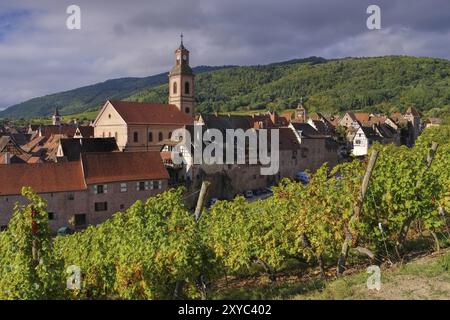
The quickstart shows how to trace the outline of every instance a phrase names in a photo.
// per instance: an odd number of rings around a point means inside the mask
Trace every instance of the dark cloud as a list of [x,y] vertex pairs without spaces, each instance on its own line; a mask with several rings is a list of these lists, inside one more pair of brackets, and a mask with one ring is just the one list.
[[[135,76],[144,76],[168,70],[173,60],[173,50],[178,44],[180,32],[184,32],[186,44],[192,52],[193,65],[258,64],[314,55],[330,58],[350,56],[370,56],[396,54],[449,58],[450,14],[450,1],[446,0],[266,0],[96,0],[18,0],[13,2],[1,1],[0,6],[0,108],[37,96],[93,83],[116,77]],[[74,2],[82,8],[82,31],[70,31],[65,28],[66,7]],[[371,3],[381,6],[383,30],[369,31],[366,27],[366,9]]]

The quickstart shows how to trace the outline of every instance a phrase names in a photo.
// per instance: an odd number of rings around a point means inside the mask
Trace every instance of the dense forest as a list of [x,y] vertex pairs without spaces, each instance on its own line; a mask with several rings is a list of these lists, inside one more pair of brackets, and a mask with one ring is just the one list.
[[[413,106],[430,116],[441,116],[450,112],[450,61],[442,59],[409,57],[403,56],[388,56],[371,58],[350,58],[331,60],[314,57],[260,66],[224,67],[200,67],[194,70],[197,74],[196,81],[197,112],[227,112],[270,109],[281,110],[296,107],[302,96],[310,111],[320,111],[326,113],[342,112],[348,110],[364,110],[374,112],[402,111],[409,106]],[[34,99],[0,112],[0,118],[31,118],[39,116],[48,116],[53,112],[55,105],[59,106],[63,115],[98,109],[108,99],[123,99],[150,102],[167,102],[168,90],[166,73],[146,78],[129,78],[112,80],[99,84],[49,96]]]
[[[438,116],[442,111],[450,109],[450,61],[437,59],[392,56],[373,58],[351,58],[339,60],[326,60],[319,58],[312,58],[290,63],[263,66],[237,67],[202,74],[197,77],[196,85],[198,106],[197,112],[227,112],[243,110],[273,109],[280,110],[296,107],[300,99],[304,96],[309,110],[331,113],[349,110],[364,110],[374,112],[402,111],[408,106],[414,106],[421,111],[426,111],[431,115]],[[161,85],[131,96],[128,100],[164,102],[168,93],[167,85]]]

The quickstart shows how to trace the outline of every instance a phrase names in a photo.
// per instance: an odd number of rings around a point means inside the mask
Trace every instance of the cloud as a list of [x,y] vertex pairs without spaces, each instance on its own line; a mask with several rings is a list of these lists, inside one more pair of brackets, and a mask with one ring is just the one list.
[[[260,64],[314,55],[329,58],[352,56],[371,56],[397,54],[450,58],[448,38],[450,34],[450,0],[349,0],[345,1],[321,0],[126,0],[18,0],[0,3],[0,108],[37,96],[74,88],[117,77],[144,76],[167,71],[173,62],[173,51],[178,44],[180,31],[185,34],[185,42],[192,54],[191,61],[193,65]],[[382,30],[370,31],[366,28],[366,10],[369,4],[380,5],[382,14]],[[80,6],[82,11],[82,30],[68,30],[65,25],[67,17],[66,8],[74,3]]]

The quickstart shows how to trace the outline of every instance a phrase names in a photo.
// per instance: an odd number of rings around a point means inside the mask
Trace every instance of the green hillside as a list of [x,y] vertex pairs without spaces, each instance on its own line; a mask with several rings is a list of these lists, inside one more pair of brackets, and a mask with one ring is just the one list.
[[[306,95],[307,105],[311,111],[334,112],[349,110],[360,110],[388,112],[394,110],[402,110],[411,105],[415,106],[420,110],[436,115],[450,109],[450,61],[441,59],[390,56],[373,58],[350,58],[339,60],[326,60],[318,58],[312,58],[302,61],[285,64],[276,64],[264,66],[236,67],[203,74],[197,77],[197,112],[228,112],[240,110],[274,109],[281,110],[296,107],[301,97]],[[145,101],[165,101],[168,93],[167,84],[143,91],[132,96],[128,100]]]
[[[168,73],[163,73],[143,78],[123,78],[110,80],[100,83],[72,90],[36,98],[10,107],[0,113],[0,118],[10,118],[14,119],[23,118],[29,119],[32,118],[47,117],[53,114],[56,105],[58,106],[61,113],[65,115],[80,113],[87,111],[97,110],[101,106],[109,99],[121,100],[126,98],[133,94],[149,88],[163,84],[168,81]],[[201,74],[201,73],[220,69],[225,67],[216,67],[200,66],[193,69],[195,73]]]
[[[224,67],[200,67],[193,70],[197,73],[196,82],[197,112],[227,112],[270,109],[282,110],[296,107],[301,97],[306,95],[306,102],[310,111],[321,111],[327,113],[351,110],[361,110],[387,112],[395,110],[403,110],[408,106],[413,106],[429,115],[437,116],[450,113],[450,61],[442,59],[395,56],[370,58],[348,58],[336,60],[327,60],[315,57],[260,66]],[[167,82],[167,73],[145,78],[128,78],[111,80],[98,84],[31,100],[12,107],[0,113],[0,118],[29,118],[51,115],[55,105],[59,105],[63,114],[72,114],[96,109],[108,99],[123,99],[150,102],[167,102],[168,91]]]

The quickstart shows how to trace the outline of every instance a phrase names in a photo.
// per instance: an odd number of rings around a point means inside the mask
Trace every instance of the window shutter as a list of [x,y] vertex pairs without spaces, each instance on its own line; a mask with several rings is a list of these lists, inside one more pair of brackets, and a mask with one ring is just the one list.
[[162,180],[159,180],[158,185],[160,190],[161,188],[162,190]]
[[136,191],[139,191],[139,182],[136,182]]
[[145,190],[148,190],[149,188],[149,181],[145,181]]
[[103,186],[104,190],[105,195],[106,194],[108,190],[107,189],[108,185],[106,184]]
[[93,186],[94,190],[94,194],[97,194],[97,185],[95,185]]

